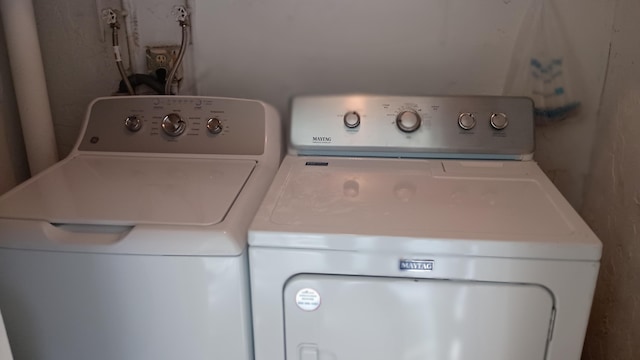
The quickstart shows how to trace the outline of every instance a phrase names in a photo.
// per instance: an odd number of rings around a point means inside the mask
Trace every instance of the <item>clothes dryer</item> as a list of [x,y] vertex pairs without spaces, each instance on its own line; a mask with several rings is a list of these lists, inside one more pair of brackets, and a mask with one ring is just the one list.
[[353,95],[300,97],[293,100],[289,151],[249,230],[251,283],[256,360],[292,359],[309,360],[350,359],[387,360],[445,359],[454,360],[579,360],[601,257],[601,243],[532,159],[534,144],[533,108],[530,99],[503,97],[406,97]]

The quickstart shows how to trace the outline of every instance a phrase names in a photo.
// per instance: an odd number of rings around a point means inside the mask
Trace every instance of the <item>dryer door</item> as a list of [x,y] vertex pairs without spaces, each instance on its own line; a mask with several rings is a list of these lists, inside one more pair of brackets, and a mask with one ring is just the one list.
[[535,285],[443,280],[302,274],[292,278],[284,288],[286,347],[287,360],[324,360],[422,360],[427,359],[476,360],[480,359],[503,360],[544,360],[554,308],[552,296],[545,288]]

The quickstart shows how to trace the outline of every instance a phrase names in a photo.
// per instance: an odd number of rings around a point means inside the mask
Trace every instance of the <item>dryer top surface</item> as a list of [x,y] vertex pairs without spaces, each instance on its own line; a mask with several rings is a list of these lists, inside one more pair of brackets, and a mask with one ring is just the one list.
[[601,245],[599,241],[534,162],[455,160],[417,160],[287,156],[273,185],[250,231],[250,244],[255,246],[304,247],[344,250],[365,250],[380,251],[409,250],[424,253],[440,252],[469,255],[588,259],[599,259]]

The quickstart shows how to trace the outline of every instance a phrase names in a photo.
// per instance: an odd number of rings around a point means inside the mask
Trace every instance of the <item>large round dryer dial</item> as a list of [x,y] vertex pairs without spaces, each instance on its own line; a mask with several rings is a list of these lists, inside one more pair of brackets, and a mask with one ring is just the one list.
[[346,112],[343,118],[344,125],[348,128],[353,129],[359,127],[360,123],[361,123],[360,119],[360,115],[356,112],[355,111]]
[[416,112],[412,110],[403,111],[397,115],[396,120],[397,127],[404,132],[414,132],[419,128],[421,124],[421,120],[420,115]]

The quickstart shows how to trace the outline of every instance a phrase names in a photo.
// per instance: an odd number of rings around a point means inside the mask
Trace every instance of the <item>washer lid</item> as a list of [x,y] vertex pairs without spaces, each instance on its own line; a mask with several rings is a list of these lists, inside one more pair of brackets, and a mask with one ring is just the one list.
[[534,162],[412,160],[287,157],[252,227],[249,240],[251,245],[262,246],[405,252],[487,256],[566,259],[600,259],[601,243],[550,182]]
[[212,225],[222,222],[255,167],[255,160],[228,160],[81,155],[62,162],[11,191],[0,198],[0,217],[12,219],[39,220],[54,224],[123,225],[159,224],[164,225]]

